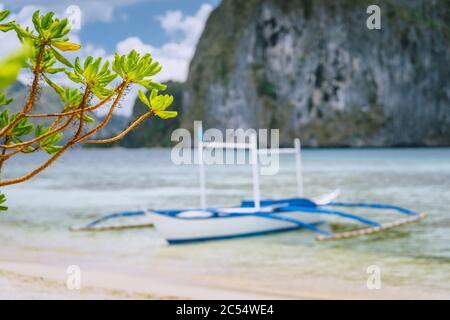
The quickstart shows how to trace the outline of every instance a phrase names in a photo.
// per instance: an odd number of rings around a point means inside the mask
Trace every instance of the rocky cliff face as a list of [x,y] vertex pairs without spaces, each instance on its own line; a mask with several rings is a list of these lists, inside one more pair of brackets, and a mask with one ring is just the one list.
[[281,142],[288,145],[296,135],[302,137],[304,145],[313,146],[383,146],[450,145],[450,45],[450,0],[428,1],[424,0],[384,1],[380,4],[382,11],[382,30],[370,30],[366,28],[367,8],[374,1],[358,0],[327,1],[323,0],[297,0],[287,1],[265,0],[224,0],[210,17],[195,54],[183,95],[183,126],[190,128],[194,120],[203,119],[205,127],[228,128],[280,128]]

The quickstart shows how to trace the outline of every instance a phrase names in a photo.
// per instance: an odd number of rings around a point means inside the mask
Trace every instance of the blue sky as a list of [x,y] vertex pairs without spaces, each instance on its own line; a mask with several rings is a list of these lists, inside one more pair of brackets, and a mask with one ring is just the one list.
[[[137,36],[146,42],[158,46],[169,40],[167,35],[161,27],[158,18],[167,12],[179,10],[185,15],[194,15],[203,4],[209,4],[215,7],[221,0],[124,0],[120,1],[96,0],[91,1],[85,0],[61,0],[57,1],[53,0],[44,1],[22,0],[8,0],[0,2],[3,6],[17,13],[26,6],[31,6],[42,7],[46,10],[53,10],[60,13],[66,7],[73,5],[78,5],[83,10],[89,11],[86,23],[81,30],[80,34],[82,42],[90,42],[110,50],[114,49],[117,42],[131,36]],[[109,17],[104,17],[109,14],[112,8],[112,15]]]
[[[195,51],[196,45],[211,11],[219,4],[221,0],[49,0],[43,1],[21,0],[0,1],[0,9],[10,9],[12,13],[9,19],[18,21],[22,26],[32,26],[31,17],[36,8],[42,11],[54,11],[60,17],[70,16],[68,9],[74,6],[80,13],[80,28],[72,32],[71,41],[81,44],[83,48],[68,58],[74,59],[77,55],[82,59],[89,55],[111,58],[114,52],[127,53],[132,49],[142,53],[151,53],[155,59],[163,65],[163,71],[154,80],[161,81],[173,80],[182,81],[186,79],[190,61]],[[21,45],[13,32],[5,33],[0,33],[0,58],[17,49]],[[124,103],[123,114],[130,114],[132,105],[136,96],[136,92],[131,92]],[[26,82],[28,77],[22,77],[22,81]]]
[[[198,11],[202,4],[207,3],[215,6],[218,1],[214,0],[156,0],[151,1],[145,1],[124,7],[119,9],[117,13],[119,22],[96,22],[91,24],[81,31],[82,40],[99,44],[112,50],[117,42],[130,36],[138,36],[145,42],[156,46],[160,46],[169,40],[167,35],[161,27],[157,17],[161,16],[170,11],[180,10],[185,15],[193,15]],[[104,34],[108,34],[107,38]],[[120,20],[121,18],[125,21]]]
[[[123,53],[132,49],[150,52],[157,58],[161,58],[166,66],[167,73],[161,76],[165,79],[183,80],[186,76],[186,60],[190,60],[207,18],[212,10],[219,4],[220,0],[49,0],[45,1],[23,0],[0,1],[0,7],[10,9],[13,13],[11,17],[23,25],[31,24],[31,15],[37,8],[43,12],[51,10],[56,12],[60,16],[65,16],[69,7],[74,5],[79,7],[80,13],[81,28],[73,32],[72,41],[81,43],[83,47],[77,55],[95,55],[108,56],[117,51]],[[18,44],[12,33],[7,35],[0,33],[3,48],[0,48],[0,57],[14,49]],[[183,67],[179,64],[184,61]]]

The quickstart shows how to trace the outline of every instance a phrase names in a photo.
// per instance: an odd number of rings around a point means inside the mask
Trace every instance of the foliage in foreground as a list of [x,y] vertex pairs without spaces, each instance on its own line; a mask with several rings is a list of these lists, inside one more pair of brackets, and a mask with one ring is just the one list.
[[[178,112],[165,110],[173,103],[173,97],[169,95],[159,95],[159,91],[165,90],[166,86],[153,81],[153,77],[161,71],[161,65],[152,59],[149,53],[142,55],[133,50],[124,55],[115,54],[112,62],[90,56],[82,61],[79,57],[72,62],[65,56],[64,52],[77,51],[82,46],[68,41],[71,28],[67,19],[57,19],[52,11],[42,16],[38,10],[32,15],[33,29],[23,28],[14,21],[4,22],[10,14],[9,10],[0,11],[0,32],[15,32],[23,45],[22,49],[0,61],[0,109],[0,141],[0,175],[6,161],[13,159],[17,154],[31,154],[37,151],[46,152],[49,156],[40,166],[19,177],[0,180],[0,187],[21,183],[30,179],[42,172],[52,164],[65,152],[78,143],[85,144],[99,144],[117,141],[128,133],[139,124],[153,115],[165,119],[176,117]],[[104,128],[111,119],[112,115],[129,88],[134,85],[140,86],[151,92],[149,98],[140,90],[139,97],[148,106],[148,110],[131,123],[122,133],[108,139],[96,140],[90,138]],[[22,111],[12,114],[7,107],[12,101],[6,94],[6,88],[15,81],[22,69],[29,69],[33,78],[29,94],[23,104]],[[33,111],[34,104],[38,99],[41,84],[47,85],[55,90],[61,101],[61,111],[57,113],[44,113],[38,114]],[[99,123],[95,123],[92,112],[107,105],[107,114]],[[66,77],[73,83],[73,87],[60,85],[56,79]],[[8,210],[3,204],[6,200],[5,195],[0,193],[0,211]],[[53,120],[49,127],[38,122],[49,118]]]

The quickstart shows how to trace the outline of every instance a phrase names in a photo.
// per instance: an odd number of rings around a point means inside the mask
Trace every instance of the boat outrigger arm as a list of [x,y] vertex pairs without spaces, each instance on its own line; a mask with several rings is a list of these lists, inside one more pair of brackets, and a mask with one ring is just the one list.
[[[420,221],[421,219],[425,218],[426,214],[420,214],[410,210],[396,206],[379,204],[332,202],[323,205],[319,205],[306,199],[296,198],[290,199],[272,201],[270,200],[262,201],[262,206],[270,206],[284,202],[285,205],[277,208],[276,212],[280,213],[285,212],[305,212],[323,215],[333,215],[357,221],[369,226],[347,232],[333,233],[320,229],[316,226],[303,223],[300,221],[291,221],[303,226],[312,231],[317,233],[316,239],[320,241],[335,240],[339,240],[374,234],[384,231]],[[410,217],[389,223],[381,224],[375,221],[362,217],[358,215],[337,210],[327,209],[332,207],[354,207],[393,210],[407,215]],[[261,213],[259,216],[271,219],[281,219],[275,215]],[[246,206],[248,205],[252,206],[253,202],[244,201],[241,205]]]
[[146,210],[139,210],[135,211],[128,211],[108,214],[97,219],[85,225],[79,226],[72,226],[68,229],[75,232],[84,231],[92,232],[105,231],[115,231],[127,229],[133,229],[140,228],[153,227],[153,223],[128,224],[124,225],[116,225],[102,226],[102,223],[111,220],[123,217],[127,217],[146,216]]
[[[339,194],[339,189],[314,201],[304,198],[301,151],[301,144],[300,139],[294,139],[294,148],[262,149],[258,149],[256,134],[250,137],[250,143],[224,143],[216,142],[208,143],[203,141],[203,131],[201,125],[197,128],[198,136],[198,155],[200,174],[201,206],[203,211],[211,211],[206,208],[206,191],[205,172],[203,158],[203,149],[208,148],[237,149],[250,149],[253,178],[253,201],[242,201],[241,208],[252,207],[256,210],[252,215],[264,218],[289,222],[317,233],[316,239],[320,241],[346,239],[373,234],[417,222],[426,217],[425,213],[418,213],[411,210],[391,205],[367,203],[333,202]],[[260,200],[259,171],[259,154],[291,154],[295,156],[297,188],[298,198],[275,200]],[[316,225],[292,218],[279,215],[288,212],[303,212],[322,215],[332,215],[357,221],[367,226],[356,230],[334,233],[320,229]],[[333,207],[341,207],[392,210],[410,217],[391,222],[382,224],[355,214],[333,209]],[[235,208],[236,213],[220,213],[222,217],[227,216],[240,216],[239,208]],[[268,206],[274,206],[273,211],[269,213],[258,210]]]

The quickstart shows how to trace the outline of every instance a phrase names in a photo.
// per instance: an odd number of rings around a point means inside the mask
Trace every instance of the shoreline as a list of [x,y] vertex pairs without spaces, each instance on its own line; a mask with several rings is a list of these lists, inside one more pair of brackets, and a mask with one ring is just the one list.
[[369,290],[356,286],[349,282],[336,279],[316,278],[307,277],[301,281],[301,287],[287,288],[280,286],[266,286],[263,282],[259,285],[251,279],[244,279],[229,277],[216,277],[212,279],[204,277],[195,285],[185,281],[180,281],[179,275],[171,279],[164,274],[156,272],[151,275],[143,275],[130,271],[126,272],[108,271],[92,268],[82,268],[81,290],[69,290],[66,286],[67,275],[66,268],[50,263],[8,261],[0,258],[0,286],[6,288],[0,292],[0,299],[120,299],[182,299],[229,300],[248,299],[252,300],[277,299],[423,299],[448,299],[450,294],[443,291],[433,290],[427,291],[422,288],[400,287],[385,287],[380,290]]
[[[67,275],[57,266],[53,266],[36,263],[12,262],[0,261],[0,283],[6,283],[16,291],[9,294],[4,291],[0,293],[0,299],[43,299],[47,296],[58,299],[149,299],[153,300],[180,299],[278,299],[282,297],[216,288],[203,287],[172,283],[163,280],[159,277],[136,276],[128,273],[120,273],[116,272],[91,270],[82,272],[82,284],[80,290],[71,290],[66,288],[66,281]],[[31,289],[31,293],[20,291],[23,289]]]

